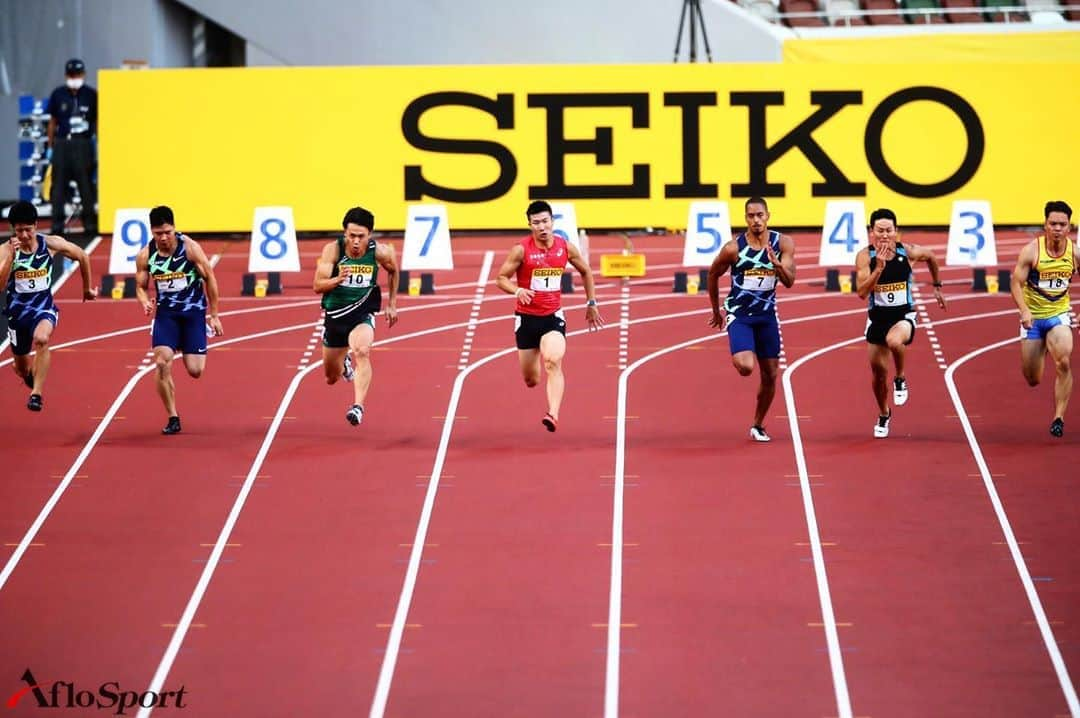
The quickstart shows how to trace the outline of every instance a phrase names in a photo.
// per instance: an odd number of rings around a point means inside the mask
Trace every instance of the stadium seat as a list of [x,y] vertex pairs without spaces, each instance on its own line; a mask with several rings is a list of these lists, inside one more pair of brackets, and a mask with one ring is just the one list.
[[835,26],[861,26],[867,24],[864,16],[860,13],[860,9],[856,0],[825,0],[826,4],[825,9],[829,24]]
[[932,12],[941,8],[937,0],[902,0],[900,6],[910,11],[916,11],[925,10],[931,12],[923,13],[916,12],[912,14],[905,15],[906,21],[911,24],[941,23],[945,22],[943,14]]
[[880,11],[880,14],[867,15],[866,20],[871,25],[900,25],[904,24],[904,20],[902,16],[896,12],[898,6],[896,0],[861,0],[861,5],[864,10],[875,11]]
[[818,12],[819,10],[814,0],[780,0],[780,5],[779,7],[783,23],[790,27],[822,27],[826,25],[825,21],[820,15],[800,17],[786,17],[786,13],[799,13]]
[[1013,8],[1022,3],[1023,0],[980,0],[986,17],[991,22],[1023,22],[1028,20],[1027,13],[1019,10],[1008,10],[1008,17],[1006,21],[1006,12],[1000,8]]
[[942,7],[949,11],[946,15],[947,21],[951,23],[980,23],[984,22],[984,18],[981,12],[979,12],[976,0],[942,0]]
[[769,22],[777,22],[778,18],[778,12],[777,5],[771,0],[740,0],[740,5],[746,9],[758,15]]

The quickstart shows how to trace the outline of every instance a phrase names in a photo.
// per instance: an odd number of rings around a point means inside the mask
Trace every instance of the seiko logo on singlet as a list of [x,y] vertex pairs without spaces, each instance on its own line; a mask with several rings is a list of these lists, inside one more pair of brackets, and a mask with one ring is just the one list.
[[14,273],[15,280],[36,279],[44,277],[48,274],[47,270],[43,268],[39,269],[29,270],[19,270]]
[[907,286],[906,282],[896,282],[895,283],[877,284],[874,291],[881,293],[896,292],[906,291]]
[[1070,279],[1073,273],[1070,271],[1060,270],[1058,271],[1040,271],[1039,274],[1040,279]]

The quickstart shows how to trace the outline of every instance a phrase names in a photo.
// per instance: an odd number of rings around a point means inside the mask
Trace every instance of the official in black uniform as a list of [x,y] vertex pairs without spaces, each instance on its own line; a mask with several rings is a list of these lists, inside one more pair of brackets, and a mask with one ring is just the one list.
[[64,235],[65,204],[69,182],[74,179],[78,187],[82,204],[82,220],[86,236],[90,237],[98,235],[97,193],[93,178],[95,159],[94,139],[97,121],[97,92],[85,83],[85,65],[81,59],[70,59],[65,66],[66,83],[52,91],[45,110],[50,116],[47,132],[48,142],[47,156],[52,160],[52,179],[50,199],[52,207],[52,219],[51,234]]

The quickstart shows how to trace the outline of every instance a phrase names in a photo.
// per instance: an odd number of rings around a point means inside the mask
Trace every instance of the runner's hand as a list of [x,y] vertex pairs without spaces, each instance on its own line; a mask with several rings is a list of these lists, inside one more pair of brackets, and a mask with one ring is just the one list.
[[392,328],[396,323],[398,319],[397,311],[396,306],[392,305],[388,305],[385,311],[388,327]]
[[208,318],[208,323],[214,334],[214,336],[223,336],[223,328],[220,319],[216,316],[212,316]]
[[84,291],[83,301],[92,301],[96,299],[98,295],[98,288],[89,288]]
[[153,299],[150,299],[142,304],[143,309],[146,316],[150,316],[154,311],[154,307],[155,303]]
[[773,249],[770,243],[766,242],[765,248],[767,257],[770,262],[775,266],[779,264],[779,259],[777,255]]
[[725,324],[725,318],[722,311],[714,311],[710,319],[709,324],[710,327],[719,328],[724,328]]
[[520,304],[526,305],[530,304],[536,293],[532,290],[524,287],[520,287],[515,291],[515,296]]
[[588,306],[586,310],[586,321],[590,331],[596,331],[600,329],[604,326],[604,322],[599,312],[598,307],[594,306]]
[[1021,326],[1025,329],[1031,329],[1033,322],[1033,318],[1031,313],[1029,309],[1025,309],[1020,312]]

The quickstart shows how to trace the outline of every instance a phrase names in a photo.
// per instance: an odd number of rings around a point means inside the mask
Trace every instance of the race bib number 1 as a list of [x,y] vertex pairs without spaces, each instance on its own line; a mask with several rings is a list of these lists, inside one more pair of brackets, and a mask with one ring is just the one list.
[[532,273],[530,288],[535,291],[552,292],[561,291],[561,278],[564,271],[560,268],[535,268]]

